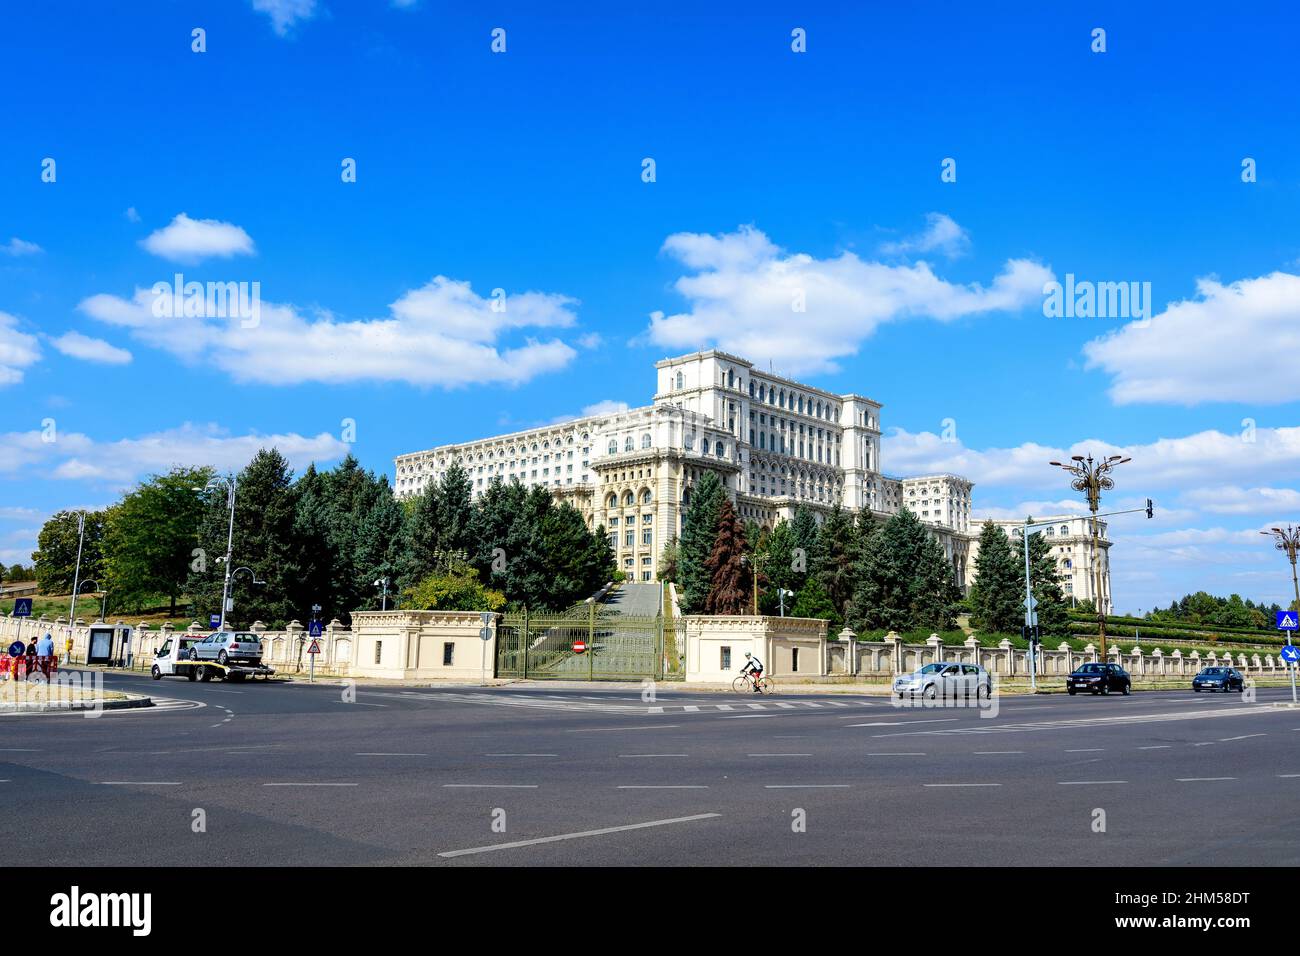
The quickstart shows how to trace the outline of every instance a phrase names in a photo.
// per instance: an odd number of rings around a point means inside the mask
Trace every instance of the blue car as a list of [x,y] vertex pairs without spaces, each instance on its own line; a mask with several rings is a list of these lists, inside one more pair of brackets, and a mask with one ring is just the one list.
[[1192,688],[1195,692],[1208,691],[1217,691],[1228,692],[1234,690],[1241,693],[1244,689],[1244,675],[1235,668],[1222,666],[1205,667],[1193,678]]

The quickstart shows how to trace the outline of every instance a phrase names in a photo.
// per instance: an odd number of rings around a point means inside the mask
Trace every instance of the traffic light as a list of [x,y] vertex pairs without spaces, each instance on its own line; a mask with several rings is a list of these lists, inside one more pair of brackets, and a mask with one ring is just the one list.
[[1153,503],[1152,499],[1148,498],[1146,500],[1146,515],[1148,519],[1153,518]]

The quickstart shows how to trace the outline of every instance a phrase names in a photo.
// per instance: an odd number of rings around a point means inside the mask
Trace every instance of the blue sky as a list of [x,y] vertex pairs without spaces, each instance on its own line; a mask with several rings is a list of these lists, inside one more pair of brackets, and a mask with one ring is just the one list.
[[[1125,451],[1115,507],[1157,499],[1160,515],[1114,522],[1115,597],[1122,610],[1144,609],[1195,589],[1283,601],[1288,570],[1256,530],[1300,517],[1300,383],[1293,370],[1300,325],[1300,128],[1291,54],[1299,16],[1283,2],[1187,13],[1176,3],[956,4],[659,4],[612,13],[610,4],[477,4],[464,13],[428,1],[228,0],[218,3],[138,2],[121,9],[52,0],[9,15],[0,37],[0,73],[11,95],[0,112],[0,433],[0,561],[26,560],[43,517],[60,508],[106,505],[137,478],[181,462],[233,467],[273,440],[300,466],[354,451],[369,467],[389,471],[393,454],[574,415],[600,402],[648,402],[656,358],[716,344],[827,389],[865,393],[885,403],[885,470],[896,475],[952,469],[976,481],[976,511],[1006,516],[1062,510],[1075,496],[1046,461],[1063,453]],[[256,328],[225,320],[160,320],[149,313],[149,289],[181,272],[186,280],[259,283],[262,308]],[[1042,284],[1070,273],[1082,281],[1151,283],[1150,319],[1045,316]],[[808,311],[793,315],[789,292],[804,289]],[[807,53],[791,51],[793,29],[806,30]],[[956,160],[956,182],[940,181],[943,159]],[[491,52],[493,28],[505,29],[506,52]],[[206,52],[192,52],[192,29],[206,30]],[[341,181],[343,159],[356,160],[356,182]],[[356,443],[341,441],[343,420],[356,420]],[[1105,29],[1106,52],[1092,52],[1094,28]],[[495,288],[505,290],[505,313],[489,308]],[[1242,182],[1244,159],[1255,160],[1255,182]]]

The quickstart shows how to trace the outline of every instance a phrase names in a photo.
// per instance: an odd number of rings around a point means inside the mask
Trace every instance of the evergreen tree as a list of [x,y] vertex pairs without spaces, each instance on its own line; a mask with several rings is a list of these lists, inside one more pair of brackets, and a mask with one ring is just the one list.
[[1029,539],[1030,561],[1030,572],[1033,596],[1036,602],[1036,613],[1041,636],[1068,636],[1069,628],[1068,606],[1060,580],[1056,561],[1052,555],[1050,543],[1041,532],[1034,532]]
[[846,611],[852,599],[854,588],[854,569],[859,547],[853,519],[836,504],[822,526],[813,573],[819,583],[829,596],[837,613],[842,619],[847,617]]
[[684,614],[701,614],[710,588],[710,579],[704,565],[712,552],[716,539],[722,503],[728,497],[716,472],[706,471],[694,486],[684,520],[679,542],[678,583],[679,600]]
[[981,529],[978,553],[975,560],[976,572],[971,591],[972,622],[975,627],[987,633],[1019,633],[1024,619],[1023,596],[1023,569],[1018,566],[1005,532],[988,520]]
[[956,612],[962,596],[954,568],[936,537],[927,533],[920,554],[915,576],[916,589],[913,606],[915,627],[935,632],[950,630],[956,627]]
[[439,497],[437,483],[429,482],[418,495],[408,501],[400,559],[401,572],[399,582],[399,590],[404,591],[413,587],[438,568],[439,560],[438,556],[442,539],[439,518]]
[[[763,557],[760,566],[765,581],[760,590],[760,611],[765,614],[778,614],[781,602],[778,589],[789,590],[792,595],[798,592],[806,575],[796,571],[795,541],[791,524],[782,519],[766,537],[765,544],[759,548]],[[791,602],[788,597],[785,604],[788,611]]]
[[802,503],[796,506],[791,526],[791,533],[796,553],[794,557],[801,558],[802,569],[795,567],[792,589],[799,592],[807,581],[818,560],[820,533],[815,516],[811,508]]
[[705,597],[703,614],[737,615],[752,613],[751,586],[751,573],[742,560],[745,556],[746,542],[743,527],[737,519],[730,500],[724,498],[720,511],[714,548],[705,563],[704,569],[709,579],[709,589]]
[[828,633],[833,637],[843,626],[843,619],[835,608],[829,594],[815,577],[810,577],[796,595],[793,608],[788,612],[794,617],[824,619],[828,621]]
[[673,536],[663,547],[658,564],[657,577],[659,581],[677,583],[679,553],[679,546],[677,537]]
[[855,566],[855,585],[848,619],[851,627],[858,632],[875,629],[906,631],[917,626],[918,583],[917,576],[923,549],[928,536],[925,528],[911,511],[904,509],[889,519],[884,526],[867,537]]
[[[294,619],[305,620],[310,609],[299,604],[297,594],[301,573],[300,558],[308,544],[297,537],[296,492],[287,460],[276,449],[261,449],[238,476],[232,555],[233,568],[248,567],[263,584],[254,584],[245,572],[232,579],[231,594],[235,609],[228,614],[228,626],[246,627],[259,620],[276,629]],[[198,536],[204,555],[197,571],[192,562],[188,587],[197,617],[219,612],[225,568],[219,559],[225,557],[229,514],[225,489],[218,488],[208,494]]]

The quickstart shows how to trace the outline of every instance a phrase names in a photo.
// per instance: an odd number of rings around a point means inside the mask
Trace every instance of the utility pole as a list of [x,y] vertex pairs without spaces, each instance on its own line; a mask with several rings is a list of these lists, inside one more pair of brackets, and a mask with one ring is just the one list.
[[226,477],[214,477],[202,488],[195,487],[193,491],[204,492],[220,486],[226,488],[229,513],[227,551],[224,561],[224,578],[218,630],[225,631],[227,608],[232,580],[233,527],[235,515],[237,479],[233,473]]
[[[1275,527],[1259,533],[1275,538],[1275,548],[1284,552],[1287,556],[1292,568],[1293,587],[1296,598],[1296,613],[1300,613],[1300,582],[1297,578],[1297,553],[1300,548],[1300,529],[1288,525],[1284,528]],[[1296,664],[1288,662],[1288,669],[1290,673],[1293,705],[1297,703]],[[1291,632],[1287,631],[1287,645],[1292,644]]]
[[1100,542],[1098,513],[1102,491],[1113,489],[1114,483],[1109,473],[1119,465],[1129,462],[1132,458],[1116,455],[1095,461],[1091,456],[1074,455],[1069,464],[1053,461],[1049,463],[1075,476],[1070,487],[1085,494],[1091,514],[1092,538],[1092,556],[1094,587],[1094,599],[1098,618],[1101,661],[1107,660],[1106,631],[1106,606],[1102,595],[1103,583],[1100,558]]
[[85,512],[81,511],[78,516],[78,533],[79,537],[77,557],[74,572],[74,583],[70,606],[68,625],[70,638],[74,635],[75,621],[75,607],[79,583],[79,574],[83,551],[84,535]]

